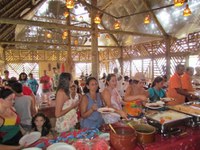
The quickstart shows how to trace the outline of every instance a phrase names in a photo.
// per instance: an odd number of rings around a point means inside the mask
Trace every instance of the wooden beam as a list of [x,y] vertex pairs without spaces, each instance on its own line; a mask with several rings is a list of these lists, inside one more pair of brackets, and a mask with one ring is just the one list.
[[28,20],[22,19],[6,18],[0,18],[0,24],[16,24],[14,25],[21,24],[33,26],[38,26],[47,28],[52,29],[63,29],[70,30],[85,31],[91,31],[91,29],[89,28],[82,27],[72,26],[68,26],[65,24],[61,24],[53,23],[38,21]]
[[136,32],[129,31],[117,30],[106,30],[98,29],[98,32],[103,33],[118,34],[127,34],[137,36],[153,37],[156,38],[162,38],[165,36],[159,35],[151,34]]
[[156,16],[153,11],[152,9],[151,11],[150,4],[146,1],[148,0],[142,0],[146,8],[150,10],[150,13],[157,25],[159,29],[165,37],[166,36],[168,35],[158,20]]
[[[21,19],[5,18],[0,18],[0,24],[21,24],[33,26],[38,26],[52,29],[64,29],[69,30],[86,31],[91,31],[91,28],[83,27],[72,26],[68,26],[65,24],[61,24],[53,23],[38,21],[29,20]],[[163,38],[163,36],[161,35],[148,34],[144,33],[134,32],[129,31],[115,30],[104,30],[98,29],[98,32],[103,33],[120,34],[128,34],[138,36],[144,36],[158,38]]]
[[[98,39],[97,37],[98,33],[98,29],[97,24],[93,23],[95,22],[93,21],[97,13],[97,10],[96,9],[92,9],[90,12],[92,22],[91,20],[91,24],[92,32],[91,47],[92,45],[91,49],[91,53],[92,65],[92,76],[95,77],[98,81],[99,71],[99,60],[98,45]],[[91,4],[94,6],[97,6],[97,0],[91,0]]]
[[[18,41],[0,41],[0,45],[5,45],[3,44],[12,45],[25,45],[40,46],[66,46],[67,48],[68,44],[50,43],[38,42],[34,42]],[[91,45],[70,45],[73,47],[80,47],[87,48],[91,48]],[[98,48],[121,48],[118,46],[98,46]]]

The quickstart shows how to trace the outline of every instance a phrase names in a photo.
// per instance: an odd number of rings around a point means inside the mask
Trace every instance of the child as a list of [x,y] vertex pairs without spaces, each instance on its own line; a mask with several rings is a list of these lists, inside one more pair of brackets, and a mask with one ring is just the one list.
[[42,113],[38,113],[33,117],[32,122],[32,131],[37,131],[41,132],[41,136],[44,137],[48,137],[46,138],[52,139],[53,137],[51,130],[51,126],[49,118],[47,117]]

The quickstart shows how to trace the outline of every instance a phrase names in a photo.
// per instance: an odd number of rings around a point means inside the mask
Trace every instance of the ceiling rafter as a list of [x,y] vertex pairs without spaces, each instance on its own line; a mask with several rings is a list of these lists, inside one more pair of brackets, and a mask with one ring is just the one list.
[[[0,41],[0,45],[6,44],[11,45],[22,45],[22,44],[26,45],[41,46],[66,46],[67,48],[68,44],[51,43],[37,42],[33,42],[19,41]],[[98,48],[119,48],[119,46],[98,46]],[[91,45],[70,45],[73,47],[91,47]]]

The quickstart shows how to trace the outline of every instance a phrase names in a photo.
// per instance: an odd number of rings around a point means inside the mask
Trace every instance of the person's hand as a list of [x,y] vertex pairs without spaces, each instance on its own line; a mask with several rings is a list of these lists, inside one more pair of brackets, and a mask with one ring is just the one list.
[[95,111],[98,109],[97,104],[93,104],[91,108],[94,112]]
[[191,97],[192,100],[198,100],[200,98],[197,96],[192,94]]
[[128,120],[127,115],[127,113],[123,112],[125,111],[119,110],[118,112],[121,117],[127,120]]

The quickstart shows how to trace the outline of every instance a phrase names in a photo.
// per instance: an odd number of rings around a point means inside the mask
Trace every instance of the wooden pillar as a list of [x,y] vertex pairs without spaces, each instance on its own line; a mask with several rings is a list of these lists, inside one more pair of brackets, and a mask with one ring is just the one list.
[[[91,30],[92,34],[91,46],[92,60],[92,76],[96,78],[97,79],[98,79],[99,71],[99,61],[98,46],[98,37],[97,39],[98,31],[97,24],[94,23],[94,19],[97,13],[97,10],[95,9],[91,9],[91,24],[92,32]],[[94,6],[98,5],[97,4],[97,0],[92,0],[92,1],[91,5]]]
[[154,78],[154,58],[152,58],[152,62],[151,71],[152,69],[151,74],[151,79],[153,82]]
[[[67,53],[66,68],[66,72],[70,72],[71,74],[72,70],[72,64],[71,49],[71,31],[69,30],[67,30],[68,34],[67,40],[68,42],[67,49]],[[70,26],[70,12],[68,9],[69,15],[67,18],[67,26]]]
[[185,66],[188,67],[189,67],[189,55],[188,55],[186,56],[185,57],[185,61],[186,59]]
[[104,62],[107,74],[109,73],[109,61],[106,61]]
[[5,50],[6,52],[6,50],[2,47],[3,52],[3,56],[4,66],[4,70],[7,70],[7,65],[6,54]]
[[132,60],[128,61],[130,62],[130,79],[132,76]]
[[142,67],[141,65],[142,69],[142,73],[145,74],[143,73],[144,69],[144,62],[142,58]]
[[123,48],[121,48],[120,51],[120,57],[119,61],[121,70],[121,75],[124,75],[124,69],[123,56]]
[[170,76],[170,67],[171,69],[170,62],[170,37],[168,36],[165,37],[166,51],[166,74],[169,79]]

